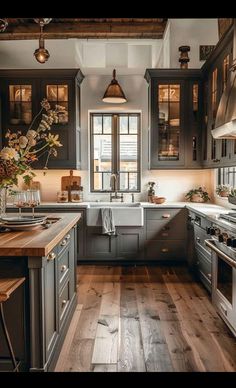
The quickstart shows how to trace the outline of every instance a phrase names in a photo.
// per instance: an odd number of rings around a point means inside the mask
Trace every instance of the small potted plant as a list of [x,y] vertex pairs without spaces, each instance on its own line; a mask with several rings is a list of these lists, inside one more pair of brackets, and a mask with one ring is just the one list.
[[228,202],[229,202],[236,205],[236,188],[231,188],[230,192],[228,196]]
[[192,202],[206,202],[210,200],[210,198],[206,190],[202,187],[199,187],[195,189],[192,189],[184,196]]
[[230,186],[228,185],[218,185],[216,188],[216,193],[221,197],[228,197],[230,193]]

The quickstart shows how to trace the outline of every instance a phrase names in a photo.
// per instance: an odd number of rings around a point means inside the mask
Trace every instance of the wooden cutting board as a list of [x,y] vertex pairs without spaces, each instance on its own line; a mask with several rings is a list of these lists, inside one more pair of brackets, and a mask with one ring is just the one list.
[[61,177],[61,190],[63,191],[67,190],[70,191],[71,186],[80,186],[81,184],[81,177],[79,176],[73,176],[73,170],[70,170],[70,174],[69,176],[65,176]]
[[40,182],[36,181],[32,181],[31,180],[30,185],[23,184],[23,190],[31,189],[36,190],[40,190]]

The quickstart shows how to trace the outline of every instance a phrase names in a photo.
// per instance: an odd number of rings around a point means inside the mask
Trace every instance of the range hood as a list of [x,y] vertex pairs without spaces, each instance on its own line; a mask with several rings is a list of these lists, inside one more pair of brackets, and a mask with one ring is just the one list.
[[236,17],[234,20],[234,38],[233,45],[233,63],[230,69],[229,77],[226,88],[222,95],[217,112],[215,123],[215,128],[211,131],[213,138],[218,139],[236,139]]

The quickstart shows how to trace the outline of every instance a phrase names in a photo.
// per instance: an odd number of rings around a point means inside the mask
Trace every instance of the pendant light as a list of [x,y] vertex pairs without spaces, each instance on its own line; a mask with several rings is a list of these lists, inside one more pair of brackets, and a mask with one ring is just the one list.
[[110,103],[122,103],[127,102],[127,100],[123,91],[121,87],[116,79],[116,71],[114,68],[113,73],[113,78],[110,83],[105,92],[102,100],[105,102]]
[[40,27],[39,47],[39,48],[35,50],[34,55],[36,59],[39,63],[44,63],[49,59],[50,55],[47,49],[45,49],[44,44],[43,31],[44,25],[48,24],[53,19],[49,18],[43,18],[39,19],[34,19],[36,23],[38,23]]

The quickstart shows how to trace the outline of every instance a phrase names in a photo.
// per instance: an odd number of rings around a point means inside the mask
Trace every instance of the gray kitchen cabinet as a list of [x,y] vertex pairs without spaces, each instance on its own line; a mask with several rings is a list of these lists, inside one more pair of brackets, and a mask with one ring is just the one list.
[[[84,77],[81,71],[77,69],[46,69],[40,70],[26,69],[7,70],[0,70],[1,91],[0,89],[1,109],[2,113],[1,118],[1,132],[0,141],[5,142],[5,135],[8,129],[14,132],[20,130],[25,134],[34,118],[41,108],[41,101],[45,98],[48,100],[53,110],[56,104],[64,106],[67,113],[66,118],[60,117],[58,123],[54,123],[51,128],[51,132],[58,135],[63,146],[57,149],[57,157],[50,157],[48,164],[48,168],[59,169],[67,168],[77,169],[81,167],[81,130],[80,115],[81,111],[80,90],[80,86]],[[46,164],[47,153],[44,153],[39,159],[32,164],[34,169],[42,169]],[[36,129],[42,116],[36,118],[34,124]]]
[[143,254],[144,232],[144,228],[140,227],[134,228],[136,227],[118,227],[117,230],[118,237],[117,240],[117,256],[118,258],[129,259],[143,259]]
[[60,349],[66,334],[66,330],[68,326],[76,305],[76,284],[75,280],[76,276],[75,268],[76,258],[75,260],[76,252],[74,244],[76,233],[76,227],[73,227],[52,250],[46,257],[28,257],[28,264],[29,271],[30,303],[31,307],[30,312],[30,340],[31,346],[30,350],[31,356],[30,371],[48,371],[53,370],[59,354]]
[[191,267],[199,280],[200,280],[207,290],[211,293],[211,280],[212,276],[211,259],[211,253],[210,249],[205,244],[205,240],[209,238],[209,236],[206,231],[206,227],[207,228],[211,226],[211,222],[204,217],[198,214],[191,211],[189,215],[190,215],[194,233],[192,234],[194,251],[193,254],[192,266]]
[[144,246],[145,254],[144,256],[146,260],[166,261],[171,260],[177,260],[179,261],[186,260],[187,256],[187,213],[186,209],[167,209],[146,209],[145,213],[146,237]]
[[111,259],[118,260],[131,259],[138,260],[143,258],[142,252],[143,244],[144,228],[140,227],[117,227],[115,236],[102,235],[102,227],[86,227],[86,260],[104,260]]
[[224,36],[224,38],[219,40],[215,48],[202,67],[203,81],[204,86],[203,89],[203,135],[202,139],[203,143],[203,167],[208,168],[214,168],[232,166],[235,164],[235,156],[234,141],[227,139],[215,139],[212,137],[211,130],[214,129],[218,106],[222,95],[226,87],[229,76],[229,70],[232,64],[233,58],[233,25]]
[[102,260],[111,259],[115,259],[116,257],[116,241],[117,237],[115,236],[111,236],[102,234],[102,228],[100,227],[87,227],[86,230],[86,251],[85,253],[86,259],[98,259]]
[[202,90],[201,69],[146,69],[145,78],[149,85],[149,142],[150,146],[149,155],[149,159],[150,169],[176,169],[197,168],[201,168],[201,126],[202,122],[201,107]]
[[[43,303],[44,307],[43,311],[43,315],[45,318],[44,324],[45,334],[45,361],[49,360],[54,349],[58,338],[58,320],[57,314],[58,304],[57,297],[58,293],[57,270],[57,264],[56,260],[47,259],[43,268],[43,272],[44,284],[42,290],[45,290],[43,297]],[[56,256],[56,249],[53,250]]]

